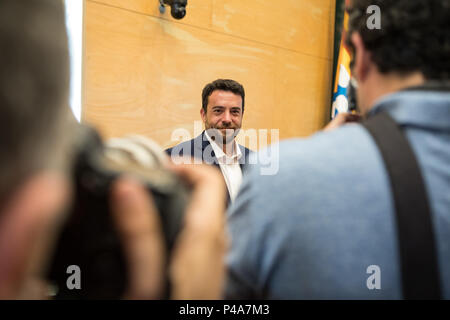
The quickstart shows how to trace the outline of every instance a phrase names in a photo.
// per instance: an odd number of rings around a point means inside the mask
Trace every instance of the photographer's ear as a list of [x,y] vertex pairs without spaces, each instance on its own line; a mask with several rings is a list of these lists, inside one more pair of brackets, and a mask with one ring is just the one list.
[[206,118],[206,113],[204,109],[202,107],[200,110],[200,114],[203,122],[205,122]]
[[353,72],[356,79],[359,83],[364,82],[372,65],[371,57],[370,53],[366,48],[364,44],[360,34],[354,31],[351,36],[351,41],[355,49],[354,54],[354,64],[352,72]]
[[63,212],[69,200],[69,185],[65,178],[59,174],[46,172],[32,176],[22,183],[14,192],[0,213],[0,299],[43,299],[47,297],[47,288],[42,277],[53,245],[64,217]]

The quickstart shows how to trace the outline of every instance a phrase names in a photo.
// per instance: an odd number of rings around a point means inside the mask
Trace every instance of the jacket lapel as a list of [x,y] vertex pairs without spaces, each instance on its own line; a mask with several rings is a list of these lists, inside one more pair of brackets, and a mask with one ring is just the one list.
[[[201,144],[200,143],[197,145],[201,145],[202,159],[203,161],[204,162],[214,166],[221,171],[218,161],[210,143],[205,134],[205,131],[201,132],[203,133],[196,139],[201,139]],[[226,207],[227,207],[231,204],[231,200],[228,189],[227,187],[226,197],[227,195],[226,202]],[[223,178],[225,182],[225,178],[223,177]]]
[[205,134],[204,130],[201,135],[196,138],[202,140],[196,145],[201,146],[201,158],[203,162],[208,164],[213,165],[220,169],[217,158],[211,145]]

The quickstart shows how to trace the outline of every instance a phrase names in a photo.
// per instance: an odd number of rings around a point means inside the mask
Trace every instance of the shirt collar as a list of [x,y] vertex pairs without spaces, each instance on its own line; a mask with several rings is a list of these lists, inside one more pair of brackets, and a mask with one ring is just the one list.
[[412,88],[412,89],[400,91],[392,94],[387,95],[378,100],[374,106],[369,112],[369,116],[377,113],[381,111],[387,111],[400,125],[409,125],[448,131],[450,130],[450,91],[430,91]]

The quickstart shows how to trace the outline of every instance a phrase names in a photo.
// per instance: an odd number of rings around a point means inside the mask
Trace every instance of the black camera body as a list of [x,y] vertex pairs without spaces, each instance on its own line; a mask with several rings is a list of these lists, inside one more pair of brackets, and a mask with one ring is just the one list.
[[[73,170],[74,192],[74,200],[58,240],[50,266],[47,279],[56,287],[55,299],[120,299],[124,294],[128,280],[128,271],[124,255],[111,213],[110,191],[112,183],[123,173],[130,174],[141,180],[153,197],[160,216],[168,257],[183,223],[184,211],[188,197],[188,189],[175,175],[162,167],[158,166],[152,169],[143,169],[138,166],[119,166],[106,163],[104,153],[105,148],[96,132],[91,129],[83,128],[81,133],[82,137]],[[68,284],[68,280],[71,275],[67,269],[72,265],[79,267],[81,288],[73,288]],[[166,278],[167,290],[166,295],[169,295],[169,284]]]

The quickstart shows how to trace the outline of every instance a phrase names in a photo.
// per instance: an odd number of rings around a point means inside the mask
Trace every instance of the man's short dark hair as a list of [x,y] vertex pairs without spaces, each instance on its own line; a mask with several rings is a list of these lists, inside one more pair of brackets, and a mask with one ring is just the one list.
[[229,91],[237,95],[240,95],[242,99],[242,113],[244,113],[245,97],[245,93],[244,89],[242,85],[236,81],[229,79],[218,79],[210,83],[205,86],[202,92],[202,107],[205,113],[207,112],[207,108],[209,96],[214,92],[212,91],[218,90]]
[[44,168],[54,168],[62,166],[63,153],[62,148],[64,137],[71,134],[65,131],[69,129],[64,120],[70,111],[68,104],[69,72],[69,60],[63,1],[47,0],[0,0],[0,195],[0,201],[28,176]]
[[[406,74],[417,71],[422,72],[427,80],[448,80],[450,72],[450,14],[450,0],[352,0],[349,9],[349,31],[347,35],[347,42],[351,48],[350,39],[351,33],[355,31],[361,35],[364,45],[372,54],[372,59],[382,73],[396,72],[402,74]],[[376,5],[380,8],[381,16],[381,29],[368,29],[367,20],[370,15],[365,12],[370,5]]]

